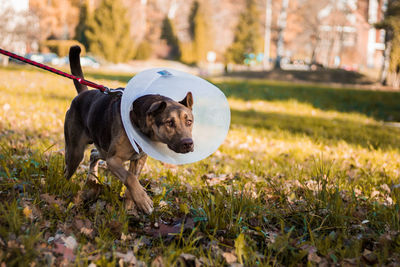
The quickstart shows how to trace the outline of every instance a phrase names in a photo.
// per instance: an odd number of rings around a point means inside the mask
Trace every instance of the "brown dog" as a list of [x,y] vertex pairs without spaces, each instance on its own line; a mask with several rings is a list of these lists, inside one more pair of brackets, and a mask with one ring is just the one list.
[[[138,208],[147,213],[151,213],[154,205],[137,179],[148,157],[144,152],[136,153],[131,145],[123,127],[120,112],[121,96],[107,95],[97,90],[88,90],[86,86],[74,81],[78,94],[73,100],[65,118],[64,132],[65,136],[65,177],[68,179],[73,175],[83,158],[86,146],[93,143],[98,150],[92,150],[90,161],[90,172],[89,179],[97,178],[97,164],[99,159],[105,160],[108,167],[114,175],[122,181],[127,188],[126,197],[126,207],[130,209]],[[152,140],[167,144],[169,148],[178,153],[187,153],[193,150],[192,132],[193,116],[192,112],[193,98],[190,91],[183,100],[178,102],[160,95],[146,95],[139,98],[132,103],[132,110],[130,114],[131,122],[145,135]],[[79,57],[80,51],[79,45],[70,48],[69,54],[71,71],[73,75],[83,78]],[[125,169],[123,163],[129,160],[130,164],[129,170]]]

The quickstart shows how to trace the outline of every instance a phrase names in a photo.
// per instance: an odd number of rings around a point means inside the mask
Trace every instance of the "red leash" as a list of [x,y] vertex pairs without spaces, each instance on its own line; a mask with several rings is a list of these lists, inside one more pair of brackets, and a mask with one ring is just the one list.
[[0,54],[6,55],[7,56],[21,61],[32,65],[51,72],[59,75],[65,77],[78,81],[79,83],[90,87],[95,88],[106,94],[120,93],[124,92],[122,88],[114,89],[109,89],[109,88],[78,77],[72,75],[61,71],[51,67],[45,65],[31,60],[20,56],[0,48]]

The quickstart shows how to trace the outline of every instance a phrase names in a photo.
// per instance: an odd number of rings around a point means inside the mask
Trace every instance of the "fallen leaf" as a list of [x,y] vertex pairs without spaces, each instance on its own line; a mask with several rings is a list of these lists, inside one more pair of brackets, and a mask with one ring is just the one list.
[[301,247],[301,249],[306,250],[308,252],[307,259],[310,263],[311,262],[319,264],[320,263],[322,259],[317,254],[317,248],[311,245],[307,244]]
[[77,249],[75,248],[79,245],[78,244],[75,238],[71,236],[67,236],[69,237],[62,237],[61,240],[64,241],[64,245],[68,248],[73,249],[71,250]]
[[362,257],[368,264],[372,265],[377,263],[378,261],[378,259],[376,255],[371,251],[367,249],[366,248],[363,252]]
[[151,267],[165,267],[165,266],[162,256],[157,256],[151,264]]
[[124,233],[121,233],[121,238],[119,238],[123,241],[127,241],[132,240],[136,237],[136,234],[134,233],[125,235]]
[[199,260],[197,259],[195,255],[190,254],[186,253],[183,253],[179,255],[182,261],[183,259],[184,263],[182,263],[186,266],[201,266],[201,264]]
[[103,255],[99,254],[93,254],[95,255],[90,255],[88,256],[88,260],[94,261],[98,261],[101,257]]
[[213,186],[221,183],[227,180],[231,180],[235,177],[231,174],[222,174],[218,176],[214,173],[210,173],[202,176],[203,180],[204,178],[206,182],[209,186]]
[[391,192],[391,191],[390,187],[386,184],[383,184],[379,187],[387,193],[390,194]]
[[236,255],[232,254],[234,253],[227,252],[225,252],[222,254],[228,264],[230,264],[236,262],[237,262],[237,258]]
[[[153,235],[154,237],[163,236],[161,237],[167,236],[171,234],[176,234],[181,232],[182,228],[182,223],[178,222],[172,225],[168,225],[163,223],[160,223],[156,229],[151,229],[148,233]],[[194,228],[194,222],[192,218],[187,218],[183,226],[183,231]]]
[[32,210],[29,206],[26,206],[23,210],[23,214],[24,214],[26,218],[33,219]]
[[128,251],[128,252],[124,254],[125,253],[116,252],[115,256],[116,255],[119,258],[123,260],[123,262],[130,264],[135,265],[137,264],[137,260],[132,251]]
[[159,229],[152,229],[151,232],[154,237],[163,236],[168,236],[169,234],[173,234],[180,233],[181,229],[181,224],[173,225],[168,225],[161,223],[158,228]]
[[315,253],[309,253],[307,257],[307,259],[310,263],[311,262],[319,264],[321,261],[321,257],[320,257]]
[[92,229],[92,224],[90,220],[86,219],[84,220],[77,218],[74,221],[74,225],[76,229],[80,231],[80,233],[81,233],[90,238],[94,238],[95,234],[93,227]]
[[380,192],[376,190],[373,190],[371,194],[371,198],[373,198],[377,196],[379,196]]
[[168,203],[167,202],[162,200],[162,201],[159,202],[159,208],[163,208],[168,207]]
[[83,226],[80,230],[81,233],[90,238],[94,238],[95,234],[93,229],[84,227]]
[[41,194],[40,197],[50,205],[55,205],[53,204],[60,206],[62,206],[66,203],[63,200],[59,199],[56,198],[56,196],[50,195],[47,193],[43,194]]
[[75,256],[73,252],[73,249],[67,247],[63,244],[59,243],[55,243],[55,248],[53,250],[54,253],[57,253],[62,255],[64,259],[68,259],[69,261],[73,261],[75,260]]
[[79,230],[80,228],[84,227],[84,223],[83,220],[76,218],[75,219],[73,223],[75,227]]
[[153,187],[152,185],[151,190],[151,192],[155,195],[161,195],[165,189],[163,187],[159,186],[155,186]]
[[197,257],[191,254],[186,253],[182,253],[181,255],[180,253],[180,257],[184,259],[186,261],[194,261],[196,258]]
[[108,227],[110,228],[110,231],[114,234],[119,236],[122,231],[122,223],[116,220],[112,220],[108,223]]

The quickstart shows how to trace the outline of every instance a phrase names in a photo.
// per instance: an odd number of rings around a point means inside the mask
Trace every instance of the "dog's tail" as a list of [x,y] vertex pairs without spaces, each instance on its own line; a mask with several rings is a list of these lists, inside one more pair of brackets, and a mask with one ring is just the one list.
[[[81,50],[82,49],[78,46],[73,46],[70,48],[69,55],[70,67],[72,75],[76,76],[80,78],[84,79],[84,77],[81,66],[80,61],[80,57],[79,57]],[[80,84],[78,81],[74,80],[74,84],[78,94],[86,90],[88,90],[87,86],[85,85]]]

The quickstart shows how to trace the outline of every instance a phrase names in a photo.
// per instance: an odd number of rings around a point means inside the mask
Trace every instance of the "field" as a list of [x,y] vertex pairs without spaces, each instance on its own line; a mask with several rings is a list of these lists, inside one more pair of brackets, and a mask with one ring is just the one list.
[[[69,182],[63,178],[64,157],[63,124],[65,112],[76,93],[71,80],[28,68],[2,68],[0,72],[0,261],[10,266],[76,265],[85,266],[93,263],[99,266],[131,265],[136,266],[207,266],[326,265],[337,264],[344,266],[371,265],[400,265],[400,223],[399,219],[400,183],[400,129],[387,121],[400,121],[400,93],[324,87],[320,85],[298,85],[291,83],[235,79],[215,82],[228,96],[232,114],[231,128],[226,140],[217,152],[203,161],[183,166],[170,166],[149,158],[140,180],[154,200],[155,210],[153,214],[136,217],[126,213],[123,207],[123,185],[101,165],[100,179],[102,183],[100,195],[82,204],[77,196],[86,188],[85,182],[90,149],[76,175]],[[88,78],[110,87],[124,86],[130,77],[122,74],[93,73]]]

